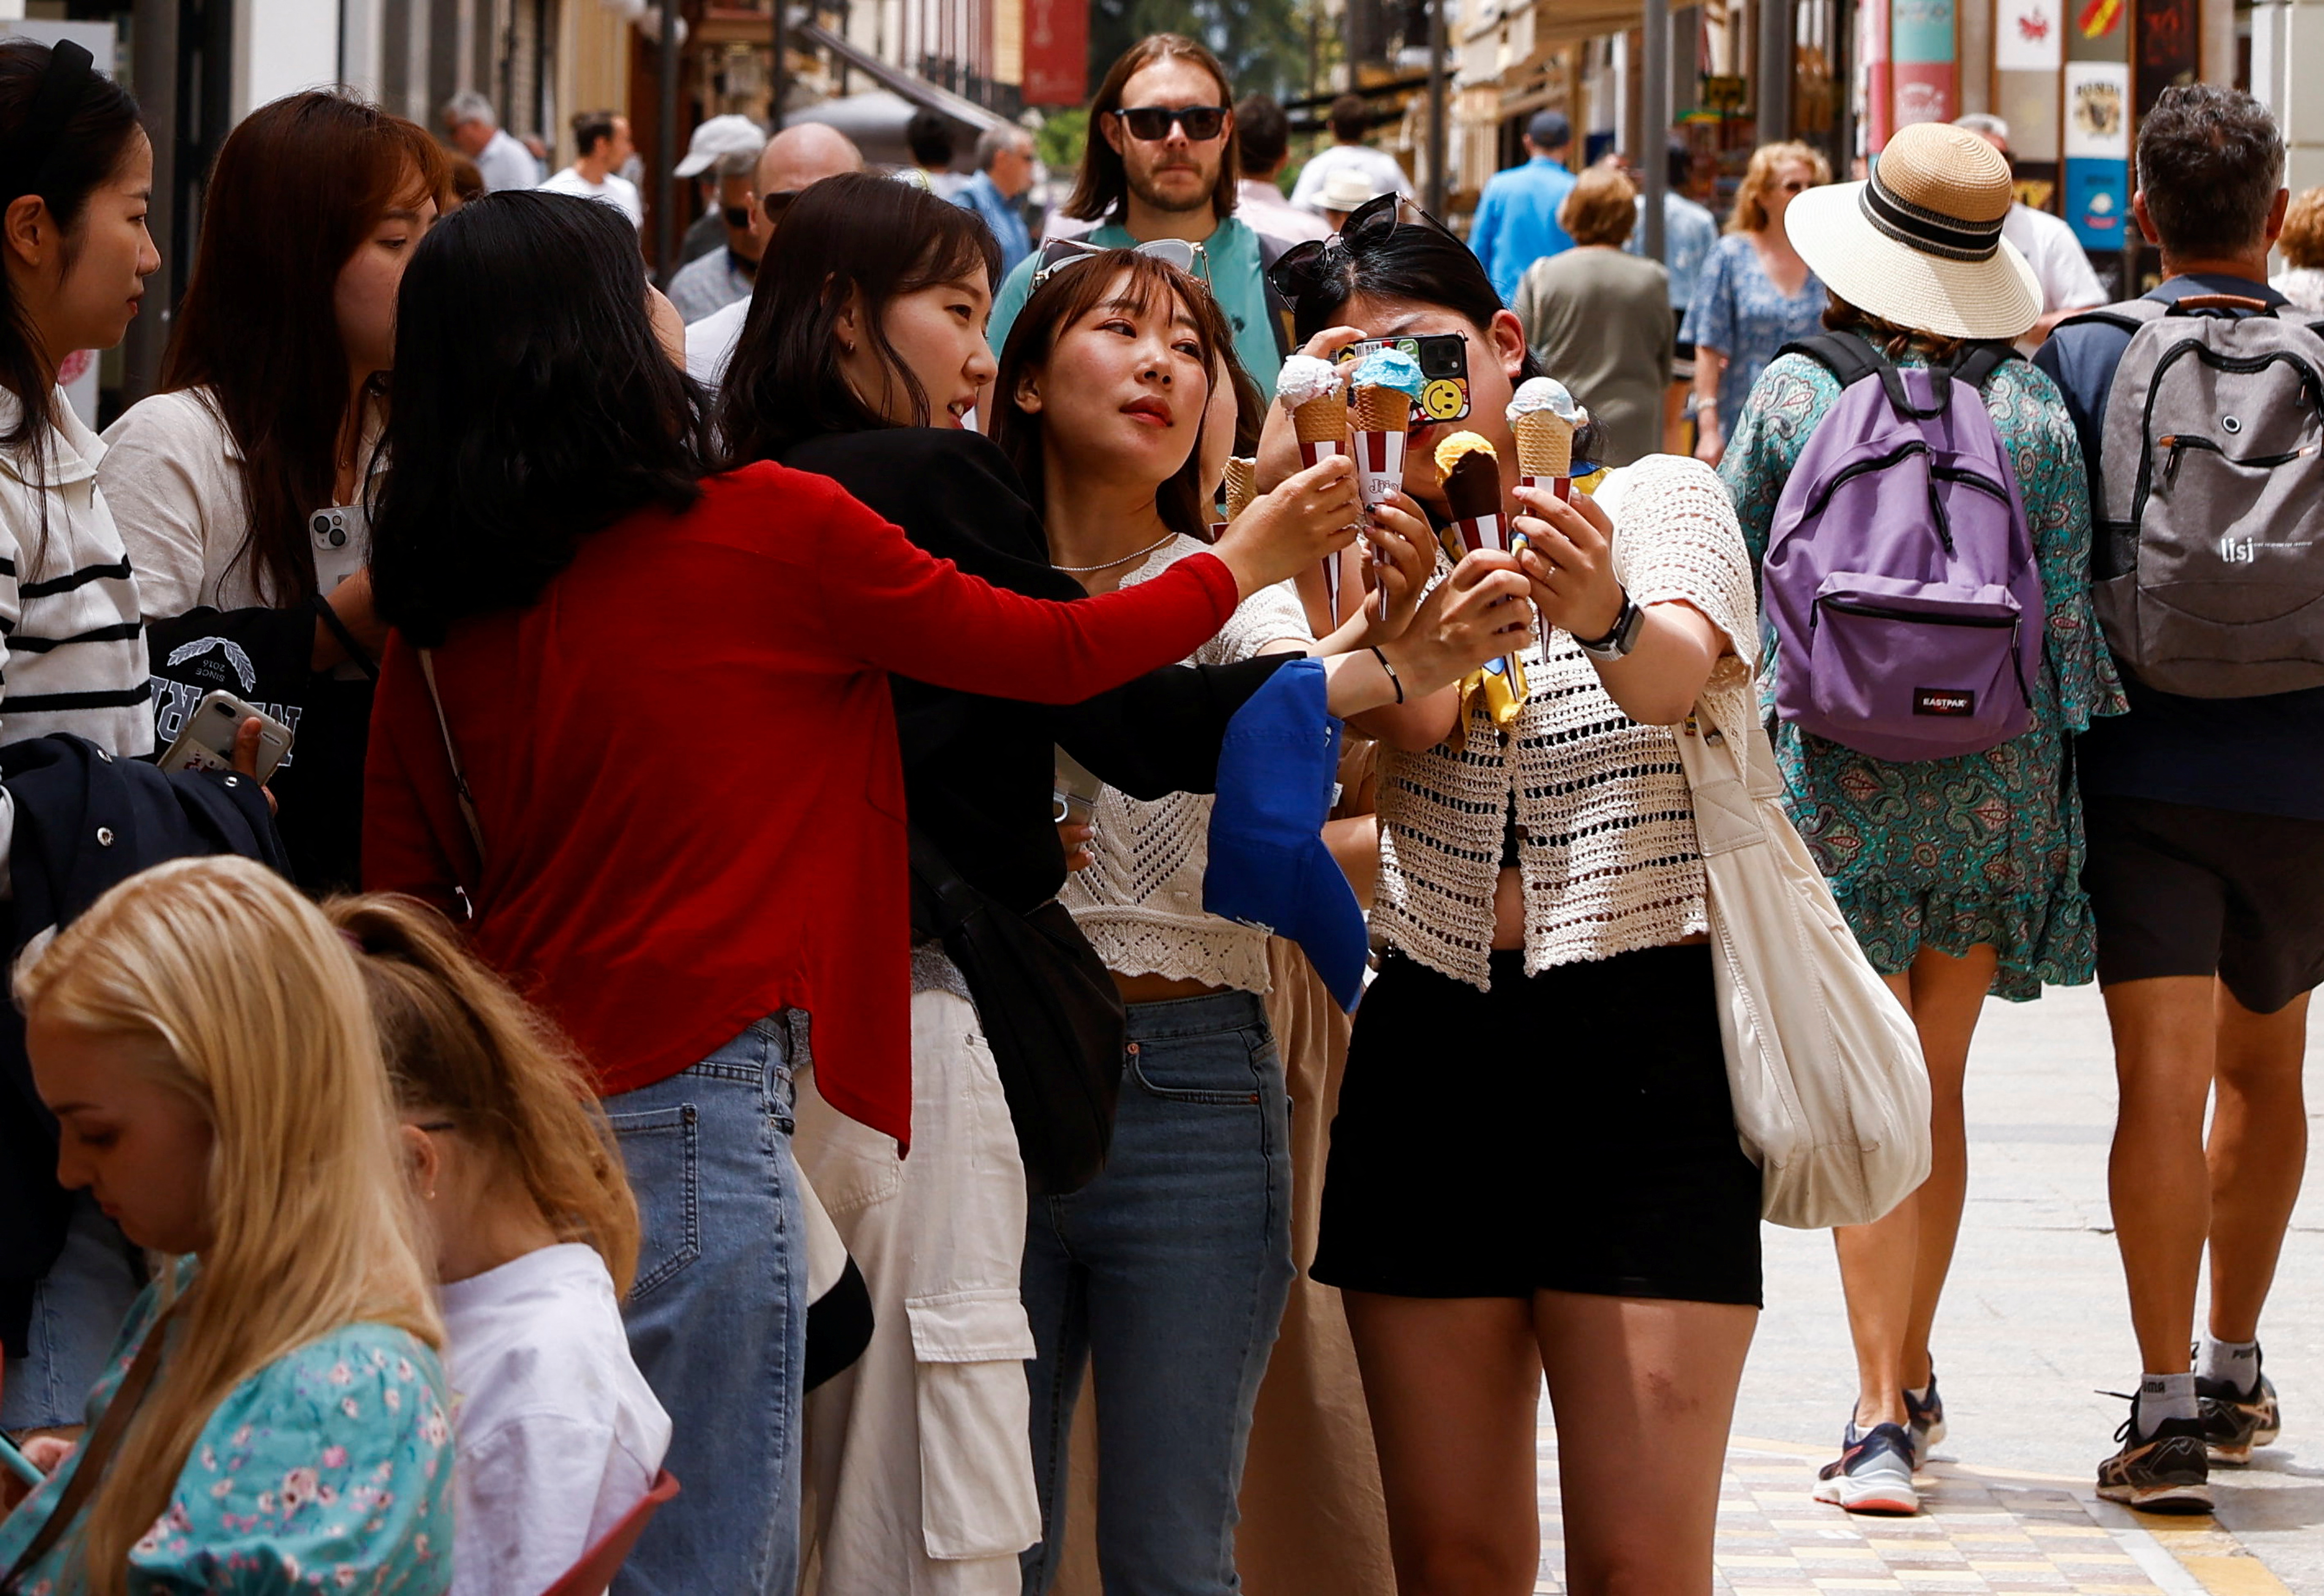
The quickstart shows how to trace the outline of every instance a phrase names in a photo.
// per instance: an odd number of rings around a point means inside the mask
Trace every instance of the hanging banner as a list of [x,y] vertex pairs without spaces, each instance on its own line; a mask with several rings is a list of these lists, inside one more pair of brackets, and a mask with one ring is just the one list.
[[1997,0],[1994,25],[1994,65],[1997,70],[2056,71],[2062,60],[2063,38],[2061,0]]
[[1908,63],[1950,63],[1955,60],[1956,22],[1954,0],[1894,0],[1889,50],[1890,60],[1900,66]]
[[1071,106],[1087,99],[1088,0],[1023,0],[1023,103],[1038,106]]
[[2200,26],[2199,0],[2140,0],[2135,44],[2135,110],[2143,119],[2166,88],[2195,81],[2200,69]]
[[1894,82],[1895,129],[1927,122],[1950,122],[1956,115],[1957,69],[1951,60],[1938,62],[1896,62],[1892,69]]
[[2066,102],[2064,153],[2070,160],[2077,158],[2126,160],[2129,154],[2129,73],[2126,64],[2099,61],[2070,62],[2063,68]]
[[1865,77],[1865,150],[1875,157],[1885,148],[1893,130],[1893,79],[1888,42],[1891,17],[1890,0],[1865,0],[1858,9],[1859,49]]
[[2130,223],[2126,162],[2121,158],[2070,157],[2065,162],[2065,217],[2084,248],[2095,254],[2118,253],[2124,248]]

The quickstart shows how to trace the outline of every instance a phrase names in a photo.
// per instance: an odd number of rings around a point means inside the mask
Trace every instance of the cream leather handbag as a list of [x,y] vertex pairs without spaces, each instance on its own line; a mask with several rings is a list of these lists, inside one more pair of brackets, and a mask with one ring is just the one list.
[[1766,733],[1757,723],[1719,729],[1702,709],[1675,735],[1692,797],[1705,868],[1721,1026],[1738,1136],[1763,1173],[1763,1217],[1775,1223],[1806,1230],[1868,1222],[1886,1215],[1925,1180],[1931,1164],[1931,1090],[1916,1033],[1902,1004],[1868,962],[1801,838],[1780,807],[1782,781]]

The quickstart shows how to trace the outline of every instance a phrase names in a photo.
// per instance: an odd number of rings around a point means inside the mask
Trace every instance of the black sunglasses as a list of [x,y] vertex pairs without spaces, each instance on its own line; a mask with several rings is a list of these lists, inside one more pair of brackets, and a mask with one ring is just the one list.
[[724,222],[730,228],[739,230],[749,228],[752,218],[752,211],[749,206],[729,206],[722,207]]
[[1269,279],[1286,302],[1295,308],[1324,280],[1343,271],[1351,254],[1377,236],[1384,236],[1406,221],[1434,229],[1457,244],[1462,242],[1450,228],[1415,202],[1391,190],[1365,202],[1347,216],[1339,231],[1323,241],[1304,241],[1284,253],[1268,270]]
[[1160,142],[1168,136],[1174,122],[1182,126],[1188,140],[1199,143],[1217,139],[1222,133],[1230,107],[1219,106],[1194,106],[1180,107],[1148,106],[1120,108],[1112,113],[1132,136],[1143,142]]
[[778,223],[786,210],[799,196],[800,190],[778,190],[760,196],[760,203],[770,224]]

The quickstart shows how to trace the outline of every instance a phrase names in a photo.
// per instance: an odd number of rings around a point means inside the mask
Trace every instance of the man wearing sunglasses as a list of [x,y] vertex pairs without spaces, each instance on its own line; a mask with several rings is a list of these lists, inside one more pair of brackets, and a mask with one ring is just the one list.
[[[762,262],[774,246],[782,217],[800,191],[821,179],[863,170],[864,162],[858,146],[839,131],[819,123],[805,123],[785,129],[769,140],[758,161],[755,178],[756,201],[749,226]],[[751,300],[747,294],[686,328],[687,371],[696,379],[715,387],[721,380],[739,338]]]
[[[1069,217],[1099,223],[1085,242],[1108,249],[1173,240],[1201,245],[1201,272],[1235,331],[1237,357],[1268,395],[1287,346],[1279,301],[1273,300],[1264,270],[1286,245],[1263,236],[1234,216],[1238,176],[1231,86],[1217,58],[1199,42],[1177,34],[1157,34],[1139,42],[1113,64],[1091,106],[1091,130],[1075,188],[1061,211]],[[989,337],[996,351],[1004,346],[1010,325],[1030,293],[1038,254],[1010,271],[993,304]]]
[[670,279],[665,291],[685,323],[695,323],[723,308],[751,297],[763,244],[753,225],[757,212],[755,174],[764,141],[761,137],[759,148],[732,151],[715,157],[709,169],[716,180],[711,212],[723,228],[720,247],[682,266]]
[[1572,144],[1571,123],[1563,113],[1542,110],[1530,120],[1523,142],[1530,158],[1523,165],[1498,173],[1486,183],[1471,228],[1470,244],[1505,303],[1514,305],[1522,275],[1536,260],[1572,248],[1573,241],[1557,219],[1559,210],[1576,180],[1564,163]]

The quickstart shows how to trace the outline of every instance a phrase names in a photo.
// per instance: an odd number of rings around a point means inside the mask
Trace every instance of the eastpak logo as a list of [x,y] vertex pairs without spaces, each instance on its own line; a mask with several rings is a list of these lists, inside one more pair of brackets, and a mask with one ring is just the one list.
[[1973,690],[1918,687],[1914,690],[1914,715],[1961,717],[1974,715],[1977,695]]

